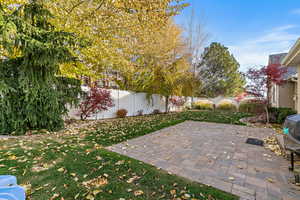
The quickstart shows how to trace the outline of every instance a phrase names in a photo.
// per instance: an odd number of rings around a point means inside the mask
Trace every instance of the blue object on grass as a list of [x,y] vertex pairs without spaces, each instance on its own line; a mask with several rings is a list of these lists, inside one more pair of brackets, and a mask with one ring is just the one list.
[[12,195],[7,193],[6,193],[1,193],[0,196],[0,200],[14,200],[17,198]]
[[0,200],[25,200],[26,196],[25,195],[25,189],[22,187],[17,185],[17,180],[15,176],[6,175],[2,175],[1,177],[0,175]]
[[283,133],[288,135],[289,133],[289,128],[283,128]]
[[17,180],[15,176],[7,175],[0,175],[0,186],[16,185],[17,185]]

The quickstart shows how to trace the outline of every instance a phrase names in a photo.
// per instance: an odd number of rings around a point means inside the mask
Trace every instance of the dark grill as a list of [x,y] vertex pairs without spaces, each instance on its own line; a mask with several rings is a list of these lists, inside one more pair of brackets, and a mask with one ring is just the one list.
[[300,152],[300,115],[291,115],[286,118],[284,125],[284,133],[287,134],[288,138],[288,139],[292,141],[292,144],[289,143],[285,145],[286,150],[289,150],[291,154],[291,166],[288,168],[293,171],[294,169],[294,154],[299,154]]
[[291,115],[286,118],[284,125],[285,129],[287,129],[288,135],[289,138],[295,142],[300,144],[300,115]]

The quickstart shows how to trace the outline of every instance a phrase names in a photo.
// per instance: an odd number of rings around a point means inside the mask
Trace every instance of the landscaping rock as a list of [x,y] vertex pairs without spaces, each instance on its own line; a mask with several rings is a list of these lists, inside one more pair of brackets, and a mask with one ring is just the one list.
[[[264,113],[257,115],[258,116],[244,118],[240,120],[243,123],[267,123],[267,117],[266,113]],[[274,114],[270,114],[269,117],[269,121],[272,122],[270,121],[275,121],[275,116]]]

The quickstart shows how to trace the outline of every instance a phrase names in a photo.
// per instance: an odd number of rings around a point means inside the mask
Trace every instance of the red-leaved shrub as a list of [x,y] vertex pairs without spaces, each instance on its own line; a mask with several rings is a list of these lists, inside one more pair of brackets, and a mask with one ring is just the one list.
[[116,114],[118,118],[122,118],[126,117],[126,116],[128,112],[126,109],[121,109],[117,111]]
[[172,97],[168,100],[172,103],[171,104],[177,107],[180,107],[184,105],[186,101],[185,100],[184,98],[180,97]]
[[100,88],[97,86],[92,86],[89,91],[83,102],[80,103],[80,112],[79,114],[82,120],[84,120],[90,117],[94,114],[98,113],[102,111],[109,110],[107,109],[114,106],[110,91]]

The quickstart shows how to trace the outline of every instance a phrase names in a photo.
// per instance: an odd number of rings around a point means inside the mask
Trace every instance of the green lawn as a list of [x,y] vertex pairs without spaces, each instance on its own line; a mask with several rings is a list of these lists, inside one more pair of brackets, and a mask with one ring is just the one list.
[[73,128],[65,131],[64,133],[52,134],[0,141],[0,174],[9,174],[16,175],[20,183],[26,185],[31,189],[29,199],[45,200],[48,199],[103,199],[108,200],[151,199],[155,200],[160,199],[215,199],[224,200],[239,199],[235,196],[221,191],[211,187],[192,182],[183,178],[168,174],[162,170],[141,162],[103,149],[102,146],[107,146],[149,133],[159,129],[179,123],[188,120],[194,120],[236,124],[240,124],[239,119],[248,115],[240,113],[204,112],[190,112],[155,115],[136,117],[130,117],[123,119],[116,119],[101,121],[92,124],[86,127]]

